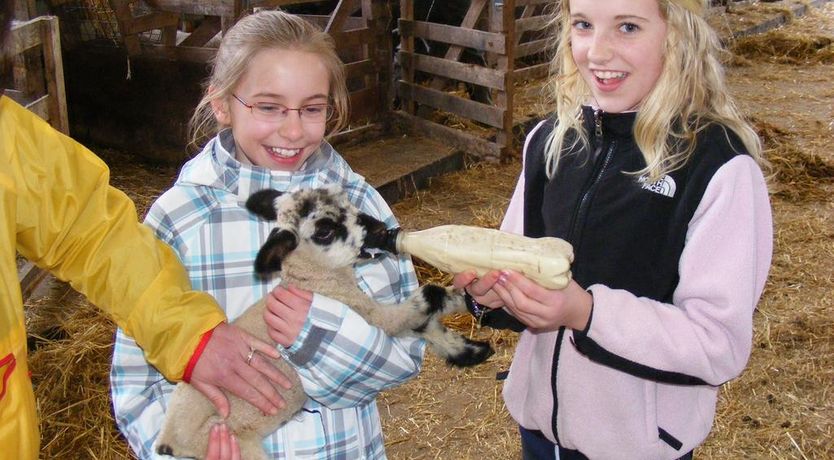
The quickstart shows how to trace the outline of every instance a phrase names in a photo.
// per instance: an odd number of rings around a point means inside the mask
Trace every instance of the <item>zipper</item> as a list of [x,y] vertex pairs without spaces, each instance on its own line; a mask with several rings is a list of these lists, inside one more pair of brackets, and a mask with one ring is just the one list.
[[606,169],[611,160],[616,145],[616,141],[611,141],[607,149],[604,157],[600,160],[600,155],[605,146],[603,137],[602,116],[602,110],[597,108],[594,112],[594,130],[596,147],[593,157],[596,159],[595,170],[592,174],[592,178],[585,187],[578,204],[574,210],[572,217],[572,224],[567,238],[574,244],[574,247],[578,247],[580,242],[579,228],[582,221],[581,217],[584,215],[587,210],[592,191]]
[[[606,150],[604,141],[602,121],[602,110],[597,108],[594,112],[594,140],[596,145],[594,153],[595,165],[590,179],[582,192],[581,197],[572,215],[572,222],[568,236],[568,240],[572,242],[576,251],[582,241],[579,229],[588,209],[592,192],[610,163],[617,143],[612,140]],[[558,416],[558,398],[556,390],[558,365],[562,343],[567,329],[563,326],[559,328],[554,353],[551,375],[551,383],[553,390],[553,412],[551,422],[551,426],[557,445],[560,444],[557,422]],[[600,160],[600,155],[604,149],[606,154]]]

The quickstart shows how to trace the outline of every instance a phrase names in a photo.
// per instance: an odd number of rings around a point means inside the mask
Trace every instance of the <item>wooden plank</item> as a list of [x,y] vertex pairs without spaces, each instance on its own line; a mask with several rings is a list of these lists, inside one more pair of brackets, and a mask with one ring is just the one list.
[[349,129],[333,135],[327,139],[329,143],[338,149],[367,142],[373,139],[378,139],[390,133],[383,123],[370,123],[361,126]]
[[13,56],[21,54],[27,50],[40,45],[42,40],[39,26],[40,18],[13,24],[10,32],[11,38],[8,53]]
[[24,107],[37,115],[41,118],[50,122],[51,122],[50,117],[49,105],[50,101],[50,95],[46,94],[32,101],[25,104]]
[[46,78],[46,89],[50,97],[49,104],[49,120],[53,127],[65,134],[69,135],[69,126],[64,77],[63,63],[62,59],[58,18],[53,16],[41,18],[40,26],[43,45],[44,71]]
[[28,300],[40,284],[46,277],[48,273],[36,266],[32,263],[27,261],[23,267],[18,272],[18,276],[21,288],[22,297],[24,301]]
[[363,28],[361,29],[356,29],[347,31],[331,33],[332,36],[339,50],[351,47],[367,45],[374,37],[373,32],[367,28]]
[[401,36],[418,37],[429,40],[442,42],[456,46],[472,48],[478,50],[501,54],[505,52],[505,39],[503,35],[489,32],[421,21],[411,21],[400,18],[399,24]]
[[350,99],[351,121],[353,122],[365,119],[377,119],[381,114],[378,105],[379,92],[377,88],[372,87],[356,91],[350,94]]
[[523,18],[515,20],[515,30],[517,35],[521,35],[525,32],[532,31],[544,30],[547,26],[550,18],[546,16],[535,16],[531,17]]
[[401,111],[395,111],[391,113],[394,120],[404,131],[428,137],[446,145],[452,146],[478,158],[489,161],[497,161],[501,154],[501,146],[489,141],[452,128],[437,124]]
[[550,43],[549,39],[542,39],[540,40],[536,40],[525,43],[520,44],[516,46],[516,58],[518,58],[536,54],[546,51]]
[[346,79],[363,77],[368,74],[376,74],[377,71],[375,63],[369,59],[354,62],[344,65],[345,73]]
[[[464,29],[474,29],[477,24],[479,19],[482,14],[487,2],[486,0],[474,0],[470,2],[470,6],[461,23],[460,27]],[[448,60],[459,61],[464,47],[458,46],[452,46],[447,51],[444,57]]]
[[221,22],[219,17],[210,17],[205,18],[199,26],[187,37],[180,43],[180,46],[203,46],[220,32],[221,28]]
[[515,81],[533,80],[545,77],[549,71],[549,62],[539,64],[518,69],[513,72]]
[[324,30],[329,33],[333,31],[340,31],[344,30],[345,21],[357,10],[360,8],[357,0],[340,0],[332,13],[329,21]]
[[500,108],[458,97],[448,93],[400,81],[398,85],[398,93],[402,98],[407,99],[458,115],[468,119],[478,121],[494,127],[502,128],[505,110]]
[[147,15],[133,17],[122,32],[125,34],[133,35],[156,29],[162,29],[165,27],[178,25],[179,19],[178,15],[168,12],[155,12]]
[[[332,17],[328,15],[320,15],[298,14],[297,16],[301,17],[309,22],[315,24],[324,30]],[[345,19],[343,23],[343,30],[351,30],[366,27],[366,23],[365,18],[350,16]]]
[[375,104],[380,114],[377,118],[383,118],[387,124],[387,117],[382,114],[390,110],[394,100],[393,84],[393,41],[390,29],[392,24],[391,7],[387,2],[375,0],[362,0],[362,14],[367,20],[367,26],[375,37],[368,47],[369,57],[375,62],[376,76],[366,78],[366,85],[379,87],[378,98]]
[[496,89],[504,89],[504,80],[503,73],[496,70],[473,64],[466,64],[425,55],[408,53],[403,52],[400,56],[403,61],[409,60],[409,65],[413,65],[416,70],[429,73],[435,75],[471,83]]
[[181,46],[172,47],[163,45],[142,43],[141,48],[141,52],[143,56],[156,59],[179,60],[187,62],[207,63],[213,58],[217,51],[216,48]]
[[[413,8],[414,4],[413,0],[400,0],[401,18],[398,23],[401,40],[401,51],[407,53],[414,53],[414,34],[404,32],[402,28],[404,24],[411,24],[413,29],[413,17],[414,19]],[[413,84],[415,77],[415,70],[412,66],[404,65],[401,60],[402,70],[402,75],[403,81],[407,84]],[[415,114],[416,110],[416,105],[412,99],[405,99],[404,109],[410,114]],[[397,94],[397,86],[393,90],[394,94]],[[394,85],[398,84],[395,81]]]
[[157,10],[195,15],[220,16],[232,16],[234,13],[234,1],[228,0],[148,0],[148,3]]

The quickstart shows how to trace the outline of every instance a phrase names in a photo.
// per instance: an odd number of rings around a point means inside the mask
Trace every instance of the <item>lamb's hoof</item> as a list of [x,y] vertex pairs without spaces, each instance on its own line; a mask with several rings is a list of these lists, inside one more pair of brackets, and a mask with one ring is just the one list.
[[174,456],[174,454],[173,450],[170,446],[166,444],[162,444],[157,447],[157,454],[162,455]]
[[447,357],[446,362],[457,367],[468,367],[483,363],[485,361],[495,353],[488,343],[484,342],[477,342],[464,338],[466,343],[462,352],[455,355],[451,355]]

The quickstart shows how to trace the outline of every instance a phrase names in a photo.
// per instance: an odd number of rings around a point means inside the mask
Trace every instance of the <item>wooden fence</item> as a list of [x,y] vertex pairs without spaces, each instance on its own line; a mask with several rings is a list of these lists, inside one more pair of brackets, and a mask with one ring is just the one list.
[[[403,67],[402,78],[398,83],[397,95],[405,102],[399,115],[405,126],[425,135],[441,139],[479,158],[494,161],[506,156],[513,146],[513,99],[515,82],[543,76],[547,70],[546,51],[548,40],[544,29],[548,23],[547,0],[504,0],[502,6],[491,0],[473,0],[461,24],[457,26],[418,20],[414,17],[414,0],[402,0],[399,27],[401,38],[400,61]],[[484,137],[446,127],[431,120],[418,106],[426,106],[476,122],[489,128],[494,134]],[[450,81],[453,85],[458,82],[486,87],[493,93],[492,104],[477,102],[456,93],[442,90]],[[415,39],[448,44],[448,49],[442,57],[420,54],[415,51]],[[459,62],[465,49],[486,55],[486,65]]]

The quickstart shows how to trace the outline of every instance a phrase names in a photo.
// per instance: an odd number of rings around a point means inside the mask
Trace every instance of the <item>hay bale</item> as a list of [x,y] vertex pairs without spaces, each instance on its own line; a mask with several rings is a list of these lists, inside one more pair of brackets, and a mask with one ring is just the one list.
[[785,64],[809,64],[813,63],[826,64],[834,64],[834,39],[828,36],[822,35],[789,33],[784,30],[775,30],[764,34],[745,37],[739,39],[731,46],[731,51],[737,56],[756,61],[764,61]]
[[834,165],[824,159],[816,153],[802,151],[791,139],[791,135],[783,129],[755,117],[751,120],[762,140],[766,156],[770,164],[771,191],[774,195],[789,201],[799,202],[804,201],[820,201],[827,200],[829,195],[821,184],[834,182]]

